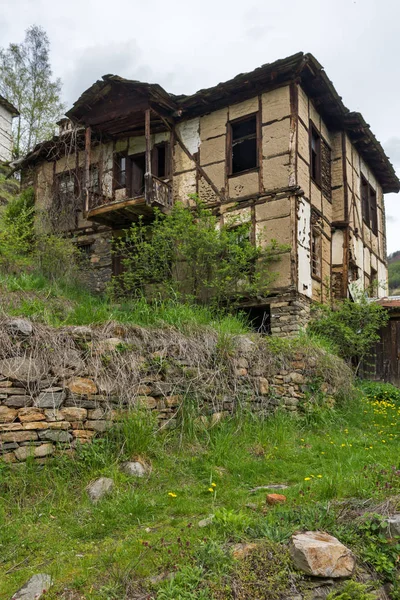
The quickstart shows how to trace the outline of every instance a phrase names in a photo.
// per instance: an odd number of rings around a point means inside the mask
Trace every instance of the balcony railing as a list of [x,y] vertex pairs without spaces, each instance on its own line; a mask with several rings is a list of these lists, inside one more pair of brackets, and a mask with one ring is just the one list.
[[144,204],[149,208],[158,207],[167,209],[172,207],[172,186],[153,174],[145,175],[145,189],[143,195],[130,196],[128,191],[124,189],[115,191],[121,194],[116,193],[114,199],[97,192],[90,191],[88,199],[88,212],[104,207],[109,207],[109,211],[121,209],[121,203],[132,204]]
[[172,207],[172,190],[171,185],[154,175],[150,174],[146,176],[146,190],[145,194],[146,202],[149,206],[159,206],[164,208],[168,208]]

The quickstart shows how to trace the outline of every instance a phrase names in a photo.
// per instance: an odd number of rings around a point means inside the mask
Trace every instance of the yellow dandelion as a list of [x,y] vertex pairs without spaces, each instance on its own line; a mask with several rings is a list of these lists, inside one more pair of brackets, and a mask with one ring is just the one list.
[[213,482],[212,484],[211,482],[211,486],[215,488],[217,485],[217,484]]
[[318,478],[322,478],[323,476],[320,474],[317,475]]
[[311,479],[311,477],[305,477],[304,480],[306,481],[310,481]]
[[176,498],[177,496],[178,495],[172,492],[169,492],[168,495],[169,496],[172,498]]
[[214,488],[210,487],[209,489],[208,487],[208,491],[212,493],[214,492]]

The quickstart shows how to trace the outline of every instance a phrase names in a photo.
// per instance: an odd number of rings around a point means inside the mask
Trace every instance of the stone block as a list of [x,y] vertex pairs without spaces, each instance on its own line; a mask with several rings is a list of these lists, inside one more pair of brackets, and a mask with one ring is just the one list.
[[54,448],[53,444],[42,444],[38,446],[22,446],[18,448],[15,452],[16,458],[20,461],[26,460],[29,457],[40,458],[45,457],[50,455],[54,452]]
[[[75,377],[66,384],[66,386],[73,394],[81,395],[96,394],[98,390],[97,386],[93,380],[89,378]],[[119,338],[114,338],[117,339],[119,344],[123,341]],[[110,342],[110,340],[102,340],[102,342]]]
[[51,408],[55,409],[60,408],[66,396],[65,392],[59,388],[49,388],[39,394],[39,397],[35,400],[34,405],[40,408]]
[[16,357],[0,360],[0,374],[7,379],[9,379],[21,382],[31,382],[39,380],[44,375],[43,368],[36,359],[24,357]]
[[18,417],[21,422],[26,422],[41,421],[46,419],[44,412],[38,408],[34,407],[26,407],[18,410]]
[[24,430],[40,430],[45,429],[48,427],[48,423],[41,421],[35,421],[31,422],[23,422],[20,427]]
[[53,430],[47,429],[49,430],[41,431],[39,433],[39,438],[42,440],[47,440],[60,443],[66,443],[71,442],[72,438],[71,434],[67,431],[63,430]]
[[69,421],[56,421],[52,422],[47,422],[43,424],[49,429],[56,430],[67,430],[71,428],[71,425]]
[[11,431],[13,432],[0,433],[0,442],[16,442],[33,441],[38,439],[38,435],[37,435],[36,431]]
[[[74,407],[63,407],[60,412],[64,420],[69,421],[82,421],[86,419],[88,414],[88,410],[84,408]],[[102,409],[97,409],[100,410]]]
[[149,396],[137,396],[135,400],[135,404],[138,406],[149,409],[155,409],[157,406],[157,402],[156,398]]
[[84,424],[85,429],[92,430],[98,432],[103,432],[110,428],[112,425],[112,423],[108,421],[104,420],[87,420]]
[[0,423],[8,423],[12,422],[16,419],[17,415],[17,410],[13,408],[10,408],[6,406],[0,406]]

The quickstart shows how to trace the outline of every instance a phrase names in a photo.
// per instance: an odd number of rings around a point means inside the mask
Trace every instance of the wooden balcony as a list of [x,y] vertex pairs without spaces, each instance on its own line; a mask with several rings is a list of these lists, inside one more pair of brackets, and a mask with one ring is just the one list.
[[163,211],[166,211],[172,207],[172,189],[170,184],[153,175],[150,174],[145,176],[145,190],[143,195],[133,197],[129,197],[123,195],[123,190],[118,190],[121,197],[112,199],[99,194],[89,194],[89,204],[87,214],[87,219],[114,228],[120,228],[127,227],[141,216],[150,217],[154,214],[154,208],[158,208]]

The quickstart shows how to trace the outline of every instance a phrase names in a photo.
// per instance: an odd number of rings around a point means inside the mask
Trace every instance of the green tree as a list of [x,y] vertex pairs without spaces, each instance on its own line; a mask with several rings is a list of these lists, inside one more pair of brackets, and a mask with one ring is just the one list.
[[66,109],[61,100],[61,79],[53,79],[49,56],[50,46],[47,34],[41,27],[34,25],[26,30],[24,41],[20,44],[12,43],[6,48],[0,49],[0,93],[19,109],[20,115],[14,121],[14,156],[18,157],[29,151],[39,142],[53,135],[56,122]]
[[354,366],[357,374],[362,362],[368,358],[374,345],[379,339],[379,331],[388,321],[387,311],[376,303],[370,301],[361,293],[356,302],[346,299],[338,303],[332,308],[326,305],[320,305],[314,309],[312,318],[308,327],[309,332],[317,335],[336,347],[338,354],[350,364]]
[[157,211],[153,222],[147,224],[142,220],[133,224],[124,236],[115,240],[114,253],[120,258],[123,268],[122,274],[113,280],[112,289],[115,294],[147,295],[160,294],[164,297],[171,294],[198,303],[212,302],[218,307],[248,295],[267,294],[276,275],[272,269],[272,262],[277,261],[281,252],[288,249],[273,242],[265,249],[251,242],[249,233],[250,225],[232,221],[228,225],[220,226],[219,221],[203,203],[194,198],[197,204],[193,210],[177,202],[167,216]]

